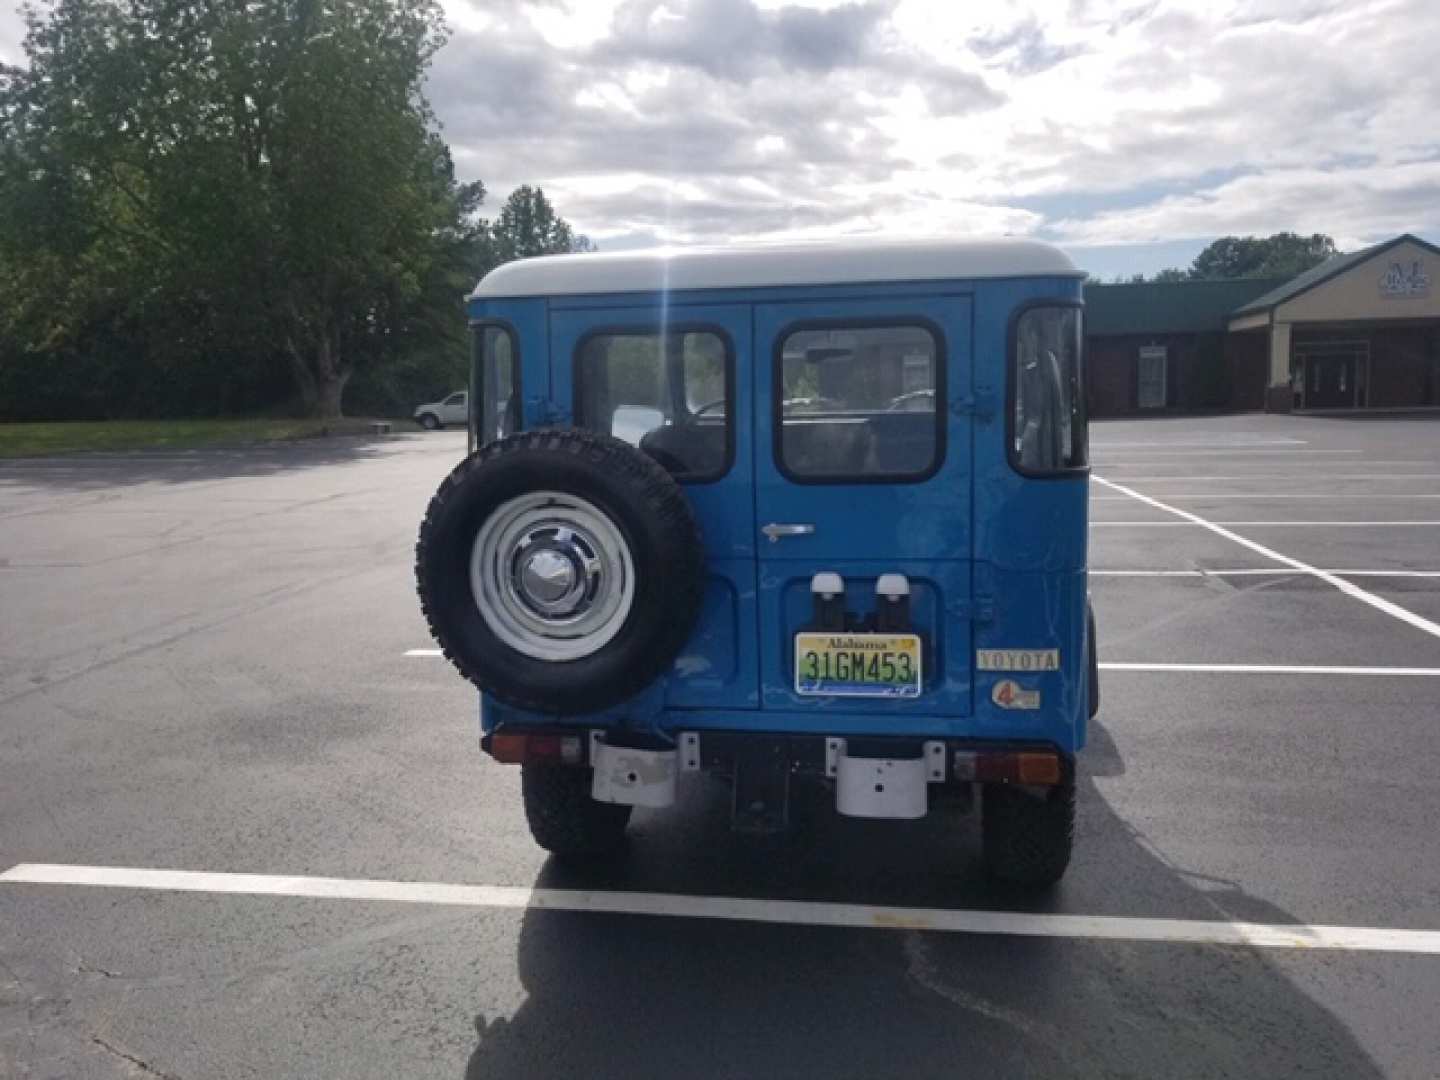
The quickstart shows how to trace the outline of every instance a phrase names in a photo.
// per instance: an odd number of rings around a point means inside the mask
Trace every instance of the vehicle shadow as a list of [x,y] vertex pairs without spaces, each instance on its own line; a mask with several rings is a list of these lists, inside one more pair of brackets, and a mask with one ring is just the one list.
[[[646,1077],[953,1077],[960,1075],[1189,1077],[1303,1075],[1367,1078],[1382,1075],[1339,1018],[1310,998],[1286,974],[1274,953],[1246,947],[1109,942],[773,925],[648,916],[610,916],[531,910],[522,918],[517,972],[528,997],[512,1016],[476,1016],[478,1042],[463,1073],[466,1080],[539,1075],[634,1080]],[[803,822],[801,839],[767,847],[729,838],[722,796],[702,790],[671,829],[642,821],[631,858],[622,868],[578,874],[548,863],[535,885],[952,907],[1294,922],[1292,916],[1229,883],[1191,877],[1156,854],[1107,804],[1094,779],[1124,772],[1113,742],[1097,724],[1081,782],[1082,822],[1076,863],[1061,889],[1048,898],[1028,898],[984,883],[976,862],[974,829],[934,815],[918,826],[832,820]]]

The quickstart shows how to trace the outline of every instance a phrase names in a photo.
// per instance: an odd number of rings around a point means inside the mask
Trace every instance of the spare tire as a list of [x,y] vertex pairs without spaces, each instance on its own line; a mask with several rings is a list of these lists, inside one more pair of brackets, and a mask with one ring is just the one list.
[[428,507],[415,553],[418,593],[431,631],[455,667],[482,690],[513,707],[570,715],[604,709],[635,695],[668,669],[695,626],[703,594],[703,551],[697,519],[676,480],[644,453],[613,437],[580,429],[526,432],[490,444],[468,457],[443,481]]

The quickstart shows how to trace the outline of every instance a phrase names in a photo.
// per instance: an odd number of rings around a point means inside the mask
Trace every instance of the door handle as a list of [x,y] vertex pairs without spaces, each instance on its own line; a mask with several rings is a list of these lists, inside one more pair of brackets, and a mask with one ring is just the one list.
[[761,531],[773,543],[777,542],[783,537],[791,537],[809,535],[815,533],[815,525],[806,523],[770,523],[762,526]]

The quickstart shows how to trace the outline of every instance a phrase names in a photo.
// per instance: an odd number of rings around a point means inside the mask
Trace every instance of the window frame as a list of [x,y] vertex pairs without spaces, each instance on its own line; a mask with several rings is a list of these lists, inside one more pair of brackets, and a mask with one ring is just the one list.
[[[772,459],[777,471],[788,482],[805,485],[912,484],[925,482],[940,472],[946,462],[949,403],[948,390],[949,348],[943,328],[932,319],[919,315],[832,317],[795,320],[780,327],[776,333],[772,347],[771,395]],[[783,450],[784,344],[791,335],[809,330],[878,329],[905,327],[919,328],[929,333],[935,346],[935,440],[932,460],[927,469],[911,473],[806,475],[793,472],[786,463]]]
[[[1085,331],[1085,306],[1083,300],[1070,297],[1028,299],[1014,308],[1008,322],[1005,358],[1006,382],[1005,407],[1005,448],[1007,461],[1013,471],[1027,479],[1062,480],[1088,476],[1091,470],[1089,448],[1089,410],[1086,396],[1087,346]],[[1084,463],[1053,470],[1035,470],[1022,466],[1015,447],[1015,409],[1018,391],[1017,380],[1017,364],[1018,328],[1020,321],[1027,312],[1039,308],[1075,308],[1079,316],[1076,364],[1076,399],[1079,403],[1083,420],[1084,442]]]
[[[730,335],[722,325],[700,321],[661,324],[653,322],[598,325],[587,329],[576,339],[571,356],[571,417],[576,427],[584,427],[583,403],[585,383],[583,358],[587,347],[593,338],[626,336],[656,337],[660,340],[662,360],[666,367],[666,390],[673,396],[675,388],[670,385],[669,368],[672,359],[666,341],[666,337],[695,333],[708,333],[719,340],[723,348],[725,399],[724,458],[722,468],[714,473],[669,473],[679,484],[702,485],[717,483],[730,474],[734,466],[736,454],[736,414],[738,410],[735,348]],[[678,359],[683,367],[683,354]]]
[[520,345],[520,336],[514,324],[505,319],[490,317],[469,322],[471,332],[471,354],[467,409],[467,447],[473,453],[481,447],[478,437],[476,402],[485,405],[483,373],[484,333],[487,329],[497,329],[506,334],[510,342],[513,385],[509,417],[512,435],[522,431],[524,414],[522,389],[523,381]]

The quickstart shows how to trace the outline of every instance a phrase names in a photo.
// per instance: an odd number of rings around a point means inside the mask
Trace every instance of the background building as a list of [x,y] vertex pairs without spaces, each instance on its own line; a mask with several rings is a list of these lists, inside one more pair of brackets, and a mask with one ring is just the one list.
[[1087,397],[1094,417],[1169,412],[1440,407],[1440,258],[1440,249],[1408,234],[1351,254],[1338,256],[1288,281],[1257,279],[1087,286]]

